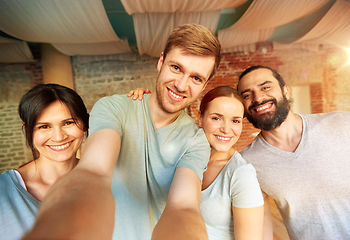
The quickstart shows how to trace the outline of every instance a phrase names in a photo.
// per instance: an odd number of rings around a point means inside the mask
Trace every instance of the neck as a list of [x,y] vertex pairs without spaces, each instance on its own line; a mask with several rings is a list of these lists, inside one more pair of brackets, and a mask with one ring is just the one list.
[[50,188],[56,181],[59,178],[74,168],[78,164],[78,159],[75,158],[68,161],[61,162],[57,162],[44,159],[40,157],[39,158],[18,169],[25,183],[28,192],[38,200],[41,201],[45,196],[47,192]]
[[212,148],[211,149],[211,153],[209,161],[229,161],[231,157],[232,157],[235,152],[235,150],[234,148],[230,148],[228,151],[224,152],[217,151],[216,149]]
[[169,125],[174,122],[181,113],[181,111],[180,111],[173,113],[169,113],[164,110],[159,106],[157,98],[156,93],[151,93],[149,97],[149,106],[151,115],[155,128],[158,129],[166,126]]
[[287,117],[285,121],[281,125],[275,129],[268,131],[260,131],[265,140],[270,144],[275,147],[285,151],[294,152],[298,146],[300,142],[302,135],[302,129],[303,125],[302,120],[300,116],[291,112],[289,112]]
[[34,161],[36,174],[38,178],[38,180],[43,182],[45,184],[50,186],[59,178],[65,174],[70,171],[76,166],[78,162],[78,158],[74,158],[68,161],[60,162],[48,161],[43,159],[39,157],[39,158]]

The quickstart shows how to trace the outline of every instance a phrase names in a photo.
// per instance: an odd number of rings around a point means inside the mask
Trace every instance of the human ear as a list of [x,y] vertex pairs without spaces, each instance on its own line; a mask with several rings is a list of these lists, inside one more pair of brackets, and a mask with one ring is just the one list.
[[164,52],[162,52],[159,59],[157,65],[157,69],[159,73],[160,71],[160,70],[164,61]]
[[283,93],[289,101],[290,98],[290,90],[288,86],[286,84],[283,88]]

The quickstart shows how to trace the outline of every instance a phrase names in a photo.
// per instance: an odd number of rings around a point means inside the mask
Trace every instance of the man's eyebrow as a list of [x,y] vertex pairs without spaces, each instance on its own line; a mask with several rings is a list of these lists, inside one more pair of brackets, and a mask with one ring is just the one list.
[[[258,86],[261,86],[272,83],[273,82],[268,80],[266,81],[262,82],[264,83],[258,84]],[[251,90],[249,89],[247,89],[243,91],[239,94],[243,94]]]
[[262,86],[269,83],[271,83],[273,82],[268,80],[264,82],[258,85],[258,86]]

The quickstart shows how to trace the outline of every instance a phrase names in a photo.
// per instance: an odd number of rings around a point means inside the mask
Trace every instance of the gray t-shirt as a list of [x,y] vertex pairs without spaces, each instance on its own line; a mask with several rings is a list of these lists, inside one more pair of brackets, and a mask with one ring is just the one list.
[[116,202],[115,219],[115,226],[113,239],[150,239],[154,226],[159,219],[164,209],[170,187],[176,168],[181,166],[191,169],[202,179],[210,154],[210,147],[203,132],[189,115],[183,111],[173,123],[160,129],[155,129],[151,116],[148,103],[149,95],[144,95],[144,101],[135,101],[125,95],[115,95],[100,99],[93,108],[90,114],[90,135],[101,129],[113,129],[119,132],[121,139],[121,150],[114,171],[112,183],[112,191]]
[[36,199],[22,187],[16,176],[15,170],[8,170],[10,171],[3,172],[0,176],[0,240],[19,240],[25,232],[26,233],[33,226],[38,209],[41,203]]
[[254,167],[246,162],[238,152],[237,151],[227,163],[211,185],[209,187],[202,191],[200,208],[202,216],[206,224],[209,240],[227,240],[234,239],[234,221],[232,213],[232,206],[239,208],[250,208],[262,206],[264,202]]
[[303,122],[303,133],[298,148],[293,152],[286,152],[272,146],[260,135],[245,149],[241,153],[244,159],[255,167],[262,191],[274,199],[279,209],[291,240],[298,239],[325,239],[329,240],[350,239],[350,190],[349,186],[350,174],[350,112],[331,112],[321,114],[301,115]]

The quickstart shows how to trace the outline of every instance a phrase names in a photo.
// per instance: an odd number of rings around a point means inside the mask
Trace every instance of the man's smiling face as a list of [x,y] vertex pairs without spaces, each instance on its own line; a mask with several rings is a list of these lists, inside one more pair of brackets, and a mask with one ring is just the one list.
[[247,119],[257,128],[267,131],[272,130],[281,125],[289,113],[290,107],[288,99],[289,99],[289,90],[287,86],[283,86],[283,93],[277,80],[269,69],[261,68],[253,71],[243,76],[238,83],[238,90],[243,97]]
[[163,111],[170,114],[178,112],[187,107],[195,101],[206,85],[214,67],[215,58],[211,56],[202,56],[187,54],[184,53],[180,47],[176,47],[168,52],[165,59],[164,59],[162,54],[158,62],[157,68],[159,73],[156,85],[157,85],[156,90],[158,104]]

